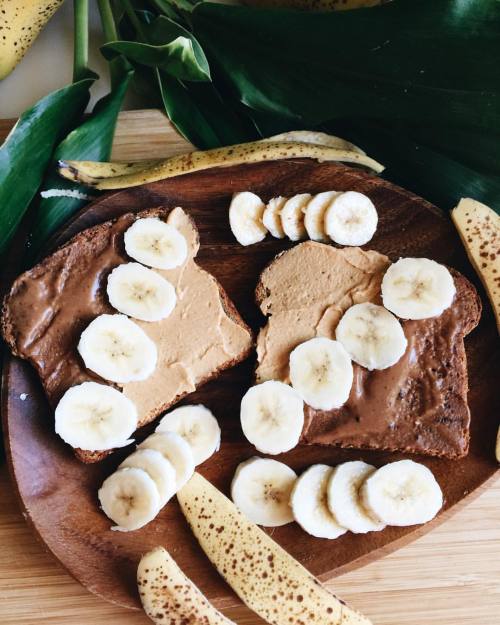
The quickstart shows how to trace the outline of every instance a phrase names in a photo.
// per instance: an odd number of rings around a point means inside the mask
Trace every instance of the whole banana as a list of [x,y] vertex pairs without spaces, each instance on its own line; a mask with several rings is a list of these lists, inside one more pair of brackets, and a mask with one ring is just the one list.
[[64,0],[0,0],[0,80],[9,75],[13,70],[51,17],[62,4]]

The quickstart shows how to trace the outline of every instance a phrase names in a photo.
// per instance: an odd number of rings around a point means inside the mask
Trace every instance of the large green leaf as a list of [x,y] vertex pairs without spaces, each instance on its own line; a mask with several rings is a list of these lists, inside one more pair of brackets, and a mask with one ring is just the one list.
[[238,116],[228,103],[222,100],[212,83],[184,83],[157,70],[157,77],[165,109],[170,119],[182,135],[194,144],[198,149],[205,149],[249,141],[258,138],[256,132],[251,123],[242,116]]
[[[51,190],[87,194],[89,190],[62,178],[56,173],[57,161],[67,159],[104,161],[109,160],[118,115],[129,83],[133,73],[129,71],[114,90],[98,102],[89,118],[84,121],[81,125],[70,132],[67,136],[58,146],[54,153],[51,172],[45,179],[43,184],[42,193]],[[30,246],[27,256],[30,261],[35,259],[44,243],[51,234],[89,200],[76,197],[42,197],[35,210],[33,221],[31,227]]]
[[500,51],[500,2],[496,0],[395,0],[382,6],[351,11],[318,14],[278,9],[259,9],[208,3],[198,4],[192,14],[194,32],[215,65],[241,101],[252,108],[299,119],[304,123],[315,124],[331,119],[366,117],[398,120],[415,124],[430,123],[485,128],[500,128],[500,73],[497,68]]
[[191,81],[210,81],[210,71],[208,63],[202,48],[190,32],[166,16],[159,16],[152,24],[145,26],[144,30],[150,43],[146,43],[130,41],[118,41],[105,44],[101,47],[102,54],[109,60],[115,58],[116,55],[122,55],[133,62],[152,67],[157,67],[177,79]]
[[441,152],[471,168],[496,176],[500,175],[500,129],[492,129],[487,132],[481,129],[460,128],[443,125],[437,127],[432,125],[407,126],[406,133],[417,143],[424,144],[439,152]]
[[444,208],[450,208],[460,196],[468,195],[500,208],[500,73],[497,68],[500,51],[500,2],[496,0],[395,0],[384,6],[340,13],[314,14],[285,10],[259,10],[205,3],[197,6],[192,15],[194,31],[206,51],[217,80],[229,86],[233,97],[252,109],[251,115],[260,133],[267,135],[286,129],[320,127],[357,142],[387,167],[384,175],[432,200]]
[[85,108],[89,98],[89,88],[93,82],[93,78],[87,78],[48,94],[22,115],[0,149],[0,254],[4,251],[41,183],[55,146],[71,129]]
[[362,147],[373,157],[386,165],[383,176],[417,193],[444,209],[452,209],[461,197],[471,197],[479,200],[492,207],[496,212],[500,213],[500,178],[465,164],[447,155],[443,152],[413,140],[398,129],[392,130],[382,127],[375,122],[356,120],[356,122],[335,122],[323,125],[322,129],[348,138]]

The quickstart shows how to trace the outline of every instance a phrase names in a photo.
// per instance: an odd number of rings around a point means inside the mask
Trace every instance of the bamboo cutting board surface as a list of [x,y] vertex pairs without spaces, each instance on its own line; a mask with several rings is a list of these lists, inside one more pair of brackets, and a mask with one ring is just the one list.
[[[394,554],[356,571],[334,579],[329,586],[380,625],[423,625],[437,622],[444,625],[496,625],[500,611],[500,480],[463,510],[425,537]],[[26,625],[34,623],[102,625],[115,622],[125,625],[150,622],[140,613],[133,613],[107,604],[88,594],[51,559],[36,542],[18,510],[8,480],[6,468],[2,467],[0,474],[0,492],[4,493],[0,521],[0,623],[7,625],[18,623]],[[158,111],[137,111],[122,114],[116,138],[113,157],[117,159],[136,159],[158,157],[185,150],[187,144],[176,135]],[[261,622],[242,607],[227,611],[228,616],[239,623],[246,624]],[[4,124],[6,131],[10,123],[0,122],[0,133]]]

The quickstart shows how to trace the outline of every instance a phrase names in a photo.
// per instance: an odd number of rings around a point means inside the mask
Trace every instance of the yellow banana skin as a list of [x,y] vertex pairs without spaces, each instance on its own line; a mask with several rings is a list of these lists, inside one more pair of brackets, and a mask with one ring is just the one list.
[[315,131],[293,130],[269,137],[260,141],[269,142],[289,142],[310,143],[333,147],[349,151],[354,151],[359,153],[366,154],[363,150],[354,144],[342,138],[322,132]]
[[[83,162],[78,165],[78,175],[87,179],[93,179],[114,178],[148,169],[160,163],[160,159],[135,162],[101,162],[89,161]],[[296,130],[283,133],[259,140],[261,142],[312,143],[365,154],[365,152],[355,145],[344,139],[321,132]]]
[[0,0],[0,80],[9,75],[30,47],[40,32],[55,12],[62,4],[64,0]]
[[257,141],[204,151],[197,151],[172,157],[158,162],[151,166],[122,175],[107,177],[98,174],[106,174],[107,167],[124,166],[117,164],[96,163],[87,161],[60,161],[59,166],[59,174],[66,178],[100,190],[108,190],[132,187],[198,171],[216,167],[226,167],[241,164],[299,158],[308,158],[323,162],[341,162],[363,167],[377,173],[381,173],[385,167],[363,153],[316,144],[293,142],[267,142]]

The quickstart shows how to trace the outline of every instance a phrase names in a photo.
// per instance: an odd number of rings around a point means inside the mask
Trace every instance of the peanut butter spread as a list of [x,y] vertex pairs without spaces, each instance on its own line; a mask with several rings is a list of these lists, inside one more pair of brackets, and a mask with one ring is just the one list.
[[[401,321],[408,343],[406,352],[396,364],[384,370],[369,371],[353,362],[354,380],[348,401],[338,409],[323,412],[306,406],[301,443],[405,451],[451,457],[461,457],[468,451],[470,415],[467,403],[467,370],[463,338],[479,321],[481,305],[474,287],[456,271],[451,270],[457,288],[454,303],[438,317],[417,321]],[[387,257],[376,252],[353,248],[338,249],[321,243],[308,242],[299,245],[277,257],[263,272],[257,290],[257,299],[263,312],[268,318],[267,325],[260,331],[257,342],[258,366],[256,372],[258,381],[273,379],[289,382],[289,354],[298,344],[317,336],[335,337],[335,329],[344,311],[354,304],[364,302],[381,303],[380,287],[382,278],[390,262]]]
[[[38,371],[50,401],[54,406],[68,387],[97,377],[86,369],[76,349],[80,334],[90,321],[100,314],[114,312],[107,300],[106,289],[107,276],[114,267],[130,260],[124,251],[123,234],[136,218],[147,215],[165,218],[168,211],[159,209],[137,215],[129,214],[85,231],[40,264],[17,279],[4,306],[3,328],[4,336],[16,354],[31,361]],[[183,266],[170,270],[156,270],[175,286],[178,301],[170,316],[158,322],[135,321],[157,345],[158,359],[155,372],[145,381],[124,384],[123,391],[137,406],[140,425],[151,420],[182,396],[195,390],[197,386],[223,369],[238,362],[247,355],[252,345],[251,333],[214,277],[198,266],[194,261],[199,248],[198,232],[193,222],[181,208],[175,208],[168,215],[167,222],[178,229],[188,242],[188,254]]]
[[136,321],[156,344],[158,349],[158,361],[155,371],[146,381],[124,384],[123,391],[138,407],[140,418],[144,419],[156,412],[159,398],[169,403],[177,397],[194,391],[198,384],[209,377],[226,363],[240,358],[241,354],[249,351],[252,345],[252,339],[248,328],[228,315],[221,294],[220,287],[215,278],[197,265],[194,260],[199,248],[198,233],[192,221],[181,208],[175,208],[166,221],[179,230],[188,243],[188,257],[181,267],[171,270],[157,270],[176,287],[177,303],[171,315],[162,321],[153,323]]
[[257,289],[257,296],[262,312],[269,317],[267,325],[260,331],[257,342],[258,367],[256,373],[258,381],[273,379],[289,381],[288,361],[290,352],[299,344],[316,336],[334,338],[336,326],[344,312],[354,304],[370,301],[380,303],[380,286],[383,275],[390,262],[387,257],[374,251],[367,251],[354,247],[340,250],[331,246],[313,242],[306,242],[295,247],[278,257],[263,273]]

